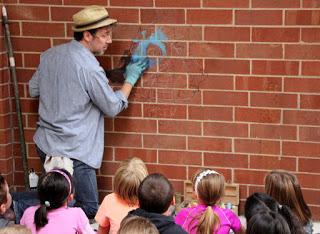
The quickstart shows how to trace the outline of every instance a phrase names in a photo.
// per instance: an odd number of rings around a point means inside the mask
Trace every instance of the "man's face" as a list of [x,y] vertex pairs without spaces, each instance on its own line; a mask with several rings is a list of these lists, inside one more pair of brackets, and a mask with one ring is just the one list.
[[0,213],[2,214],[6,212],[10,207],[12,202],[12,198],[10,193],[9,192],[9,188],[7,183],[6,182],[5,188],[7,195],[7,199],[6,203],[2,204],[1,205]]
[[103,55],[107,49],[109,44],[113,43],[112,42],[112,27],[110,26],[106,27],[100,28],[97,30],[95,35],[92,35],[92,38],[90,42],[89,41],[89,46],[92,53],[96,55]]

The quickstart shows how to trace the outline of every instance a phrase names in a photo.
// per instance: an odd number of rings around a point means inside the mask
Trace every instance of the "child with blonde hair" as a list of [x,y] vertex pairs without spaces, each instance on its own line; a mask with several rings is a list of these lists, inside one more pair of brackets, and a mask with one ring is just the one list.
[[122,220],[118,234],[159,234],[159,232],[155,225],[148,219],[143,217],[135,216],[128,216]]
[[213,170],[207,169],[200,171],[194,176],[193,183],[198,202],[197,206],[182,209],[176,216],[175,221],[179,225],[190,234],[210,234],[214,233],[219,234],[228,234],[231,228],[236,233],[244,233],[244,230],[238,217],[229,209],[225,209],[218,206],[220,200],[224,194],[225,181],[224,176]]
[[114,192],[106,196],[103,201],[95,217],[95,219],[99,225],[98,231],[97,233],[101,234],[105,233],[116,234],[119,229],[122,219],[127,216],[128,212],[135,209],[139,207],[138,196],[138,189],[141,182],[148,174],[147,168],[142,160],[138,158],[134,157],[121,163],[115,174],[113,188]]
[[1,228],[0,230],[0,234],[32,234],[31,230],[26,227],[22,225],[18,225],[14,224],[16,225],[11,225],[4,228]]
[[309,208],[304,199],[299,182],[296,176],[286,171],[282,170],[274,170],[267,175],[265,179],[265,190],[267,194],[268,194],[276,200],[282,205],[288,206],[298,218],[300,222],[304,228],[306,233],[311,234],[313,231],[313,226],[311,218],[311,212]]

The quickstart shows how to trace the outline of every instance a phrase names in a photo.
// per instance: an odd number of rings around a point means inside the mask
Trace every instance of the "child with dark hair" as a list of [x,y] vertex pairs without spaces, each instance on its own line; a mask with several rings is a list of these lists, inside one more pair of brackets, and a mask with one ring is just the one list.
[[269,211],[262,211],[252,216],[247,225],[247,228],[246,233],[249,234],[290,234],[293,232],[291,232],[288,224],[284,218],[279,214],[275,212]]
[[194,176],[193,183],[198,202],[197,206],[182,209],[177,215],[175,220],[177,224],[181,225],[183,229],[192,234],[210,234],[214,233],[221,234],[227,234],[232,229],[236,233],[244,233],[244,230],[238,217],[229,209],[225,209],[218,206],[220,200],[224,194],[224,176],[213,170],[207,169],[205,170],[201,170]]
[[5,227],[9,225],[14,223],[13,221],[7,218],[5,214],[9,209],[11,205],[12,201],[12,198],[9,192],[9,189],[8,184],[4,177],[0,174],[0,228]]
[[290,208],[285,205],[281,205],[273,198],[267,194],[265,193],[255,193],[253,194],[247,198],[245,205],[245,217],[247,221],[247,223],[249,223],[252,217],[261,212],[273,212],[285,219],[290,229],[292,234],[301,234],[305,233],[298,219],[290,209]]
[[267,175],[265,179],[265,191],[282,205],[288,206],[298,218],[304,228],[306,233],[311,234],[313,231],[313,226],[311,218],[312,218],[311,212],[309,208],[304,199],[299,182],[296,176],[286,171],[280,170],[274,170]]
[[91,228],[89,221],[85,214],[81,208],[71,208],[66,205],[73,199],[74,188],[71,175],[65,169],[55,169],[50,171],[41,177],[38,184],[38,194],[40,202],[40,206],[32,206],[25,210],[20,223],[31,229],[33,234],[49,234],[57,233],[61,234],[82,233],[91,234],[95,233]]
[[176,225],[172,217],[168,215],[168,210],[170,206],[173,202],[173,196],[174,194],[173,187],[169,180],[163,175],[158,173],[154,173],[146,177],[141,183],[138,190],[138,196],[140,208],[129,212],[129,216],[137,216],[144,217],[150,220],[157,228],[161,234],[187,234],[179,225]]

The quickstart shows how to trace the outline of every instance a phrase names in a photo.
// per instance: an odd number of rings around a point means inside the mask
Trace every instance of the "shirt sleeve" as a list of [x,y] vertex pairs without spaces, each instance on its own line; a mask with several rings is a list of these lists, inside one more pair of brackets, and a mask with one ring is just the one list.
[[175,219],[175,223],[181,225],[179,226],[183,226],[183,225],[185,222],[188,216],[188,212],[189,213],[187,208],[183,208],[185,209],[181,209],[177,215],[176,215]]
[[240,230],[241,228],[241,222],[239,218],[233,211],[229,210],[228,210],[229,212],[228,217],[231,224],[231,229],[235,232]]
[[39,88],[39,78],[40,74],[39,67],[33,75],[30,81],[29,82],[29,93],[31,97],[38,97],[40,95]]
[[95,234],[95,232],[90,225],[89,221],[87,217],[81,208],[79,208],[79,217],[78,222],[79,220],[78,228],[78,232],[81,234]]
[[93,103],[106,115],[110,117],[114,117],[115,116],[128,106],[128,100],[121,91],[114,91],[109,85],[105,74],[102,70],[100,71],[88,72],[85,76],[86,89]]
[[106,215],[108,204],[108,196],[106,196],[100,206],[95,217],[96,222],[102,227],[108,227],[110,224],[109,219]]

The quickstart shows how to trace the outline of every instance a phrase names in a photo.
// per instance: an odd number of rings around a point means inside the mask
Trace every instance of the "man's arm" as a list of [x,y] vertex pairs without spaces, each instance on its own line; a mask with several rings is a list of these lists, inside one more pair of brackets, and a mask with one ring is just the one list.
[[120,90],[121,90],[125,97],[128,98],[132,90],[133,86],[130,84],[126,82],[125,82]]
[[29,82],[29,93],[31,97],[38,97],[40,95],[39,88],[39,71],[37,68],[37,70],[32,77],[32,78]]

